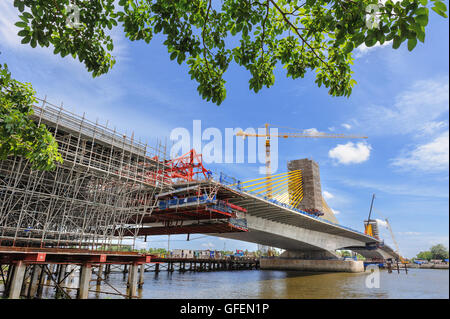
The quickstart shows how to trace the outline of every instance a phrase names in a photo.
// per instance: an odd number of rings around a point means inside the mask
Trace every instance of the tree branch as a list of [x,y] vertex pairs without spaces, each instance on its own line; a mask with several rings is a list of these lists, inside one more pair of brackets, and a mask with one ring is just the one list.
[[268,18],[269,10],[269,0],[267,0],[266,5],[266,15],[263,21],[262,26],[263,31],[262,32],[261,43],[262,57],[263,62],[264,60],[264,47],[265,29],[265,24]]
[[211,0],[209,0],[209,2],[206,15],[204,24],[202,30],[202,35],[203,53],[206,62],[206,66],[210,77],[212,79],[211,71],[210,70],[207,55],[207,50],[204,39],[205,37],[206,24],[207,24],[209,18],[209,14],[211,7]]
[[275,1],[271,0],[269,0],[280,13],[283,17],[284,21],[291,27],[300,38],[303,42],[305,44],[308,46],[316,57],[331,70],[331,69],[327,63],[323,60],[305,39],[300,33],[295,25],[293,25],[287,17],[285,12],[277,5]]

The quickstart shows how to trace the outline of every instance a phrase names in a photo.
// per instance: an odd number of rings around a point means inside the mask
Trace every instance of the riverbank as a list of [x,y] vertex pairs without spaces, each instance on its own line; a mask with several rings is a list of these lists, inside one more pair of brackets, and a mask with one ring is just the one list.
[[430,264],[432,263],[426,264],[420,264],[422,265],[417,264],[409,263],[411,264],[407,264],[407,268],[424,269],[449,269],[449,264]]

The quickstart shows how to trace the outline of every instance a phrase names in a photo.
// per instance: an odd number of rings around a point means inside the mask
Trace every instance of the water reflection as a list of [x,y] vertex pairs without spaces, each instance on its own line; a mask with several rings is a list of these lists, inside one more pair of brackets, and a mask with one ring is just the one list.
[[[171,299],[214,298],[267,298],[272,299],[281,298],[285,299],[292,298],[297,299],[310,298],[314,299],[321,298],[331,299],[348,298],[449,298],[449,270],[412,269],[407,273],[395,273],[389,274],[385,271],[380,271],[380,288],[367,288],[365,284],[368,273],[317,273],[293,271],[268,271],[256,270],[201,272],[187,272],[183,273],[162,271],[160,273],[148,272],[144,274],[145,283],[142,289],[138,289],[138,298],[166,298]],[[115,292],[111,287],[104,283],[97,285],[96,280],[92,280],[90,298],[124,298],[120,296],[100,293],[104,291]],[[127,278],[118,272],[109,274],[108,282],[117,289],[126,294]],[[67,278],[65,285],[69,287],[78,287],[77,273]],[[51,299],[54,295],[54,288],[45,288],[43,296]]]

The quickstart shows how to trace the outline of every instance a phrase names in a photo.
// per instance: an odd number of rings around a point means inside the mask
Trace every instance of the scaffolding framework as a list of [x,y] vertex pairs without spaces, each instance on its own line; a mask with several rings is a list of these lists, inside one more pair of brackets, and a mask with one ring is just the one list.
[[160,143],[154,148],[121,134],[109,128],[67,111],[42,99],[42,105],[33,107],[34,111],[33,119],[39,124],[45,124],[58,142],[58,148],[64,160],[63,164],[58,164],[55,170],[48,172],[32,170],[29,161],[22,157],[11,157],[0,162],[0,245],[13,246],[68,247],[107,249],[114,245],[121,245],[126,233],[135,232],[133,238],[137,236],[142,219],[151,213],[156,203],[153,195],[172,189],[171,181],[165,173],[167,159],[165,145]]
[[222,192],[219,184],[211,182],[211,180],[206,179],[202,181],[198,181],[193,186],[189,180],[183,183],[175,183],[171,191],[156,194],[157,206],[153,210],[151,215],[146,215],[141,221],[141,226],[135,231],[138,236],[180,234],[211,233],[240,232],[248,231],[247,225],[245,217],[246,209],[231,203],[227,199],[227,195]]

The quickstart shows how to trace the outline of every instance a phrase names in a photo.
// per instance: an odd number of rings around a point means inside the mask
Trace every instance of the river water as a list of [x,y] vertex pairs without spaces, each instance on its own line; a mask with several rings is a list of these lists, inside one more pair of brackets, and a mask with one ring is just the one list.
[[[296,299],[309,298],[316,299],[324,298],[328,299],[345,298],[399,298],[403,299],[416,298],[449,298],[449,271],[433,269],[409,269],[407,274],[403,271],[399,274],[395,272],[389,274],[386,270],[381,270],[379,274],[379,288],[367,288],[366,283],[369,273],[311,273],[291,271],[249,270],[205,272],[189,272],[181,273],[177,271],[170,273],[163,271],[157,274],[153,272],[146,272],[144,288],[139,290],[139,297],[144,298],[184,299],[199,298],[215,299],[222,298],[242,299],[247,298],[273,298]],[[122,291],[126,285],[121,273],[110,273],[109,282]],[[121,298],[117,296],[92,293],[89,298]],[[102,284],[101,290],[108,290],[108,286]]]

